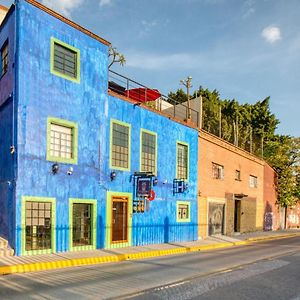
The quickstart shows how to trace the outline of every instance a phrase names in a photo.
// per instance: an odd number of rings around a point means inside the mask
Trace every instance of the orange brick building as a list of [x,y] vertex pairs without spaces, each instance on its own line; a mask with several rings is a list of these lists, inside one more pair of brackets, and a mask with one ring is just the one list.
[[264,170],[265,162],[245,151],[215,136],[200,130],[198,139],[199,145],[199,151],[198,164],[199,162],[198,175],[199,237],[204,238],[211,235],[220,233],[230,235],[236,232],[248,232],[263,229],[264,223]]

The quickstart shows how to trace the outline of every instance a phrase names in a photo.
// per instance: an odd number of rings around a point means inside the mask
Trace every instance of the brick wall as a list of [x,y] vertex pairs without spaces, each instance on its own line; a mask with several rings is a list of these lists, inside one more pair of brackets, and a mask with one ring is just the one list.
[[202,238],[206,238],[207,236],[207,232],[208,224],[207,220],[208,207],[208,203],[207,199],[202,197],[198,197],[198,236]]
[[[249,230],[262,229],[263,225],[264,205],[263,198],[264,184],[263,186],[264,172],[264,161],[229,143],[205,132],[201,131],[199,135],[199,154],[198,183],[200,196],[203,198],[213,197],[226,199],[226,229],[226,233],[232,233],[234,224],[234,207],[233,194],[242,194],[249,199],[254,199],[250,206],[248,205],[247,212],[241,220],[241,230]],[[224,166],[224,180],[214,179],[212,176],[212,162]],[[249,175],[257,176],[257,188],[251,188],[249,185]],[[239,170],[241,175],[241,180],[236,180],[235,175],[235,170]],[[252,213],[249,212],[251,205]],[[203,221],[199,219],[199,224]]]

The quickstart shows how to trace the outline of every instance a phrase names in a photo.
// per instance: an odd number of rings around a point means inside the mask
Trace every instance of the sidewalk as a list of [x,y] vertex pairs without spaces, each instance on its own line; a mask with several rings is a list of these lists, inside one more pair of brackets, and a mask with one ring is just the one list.
[[158,244],[144,246],[130,247],[115,249],[102,249],[89,251],[67,252],[54,254],[16,257],[8,257],[0,259],[0,275],[48,270],[85,265],[99,264],[113,262],[118,262],[128,260],[141,259],[162,256],[180,254],[196,251],[202,251],[248,244],[255,242],[273,239],[284,238],[296,236],[300,236],[300,229],[296,230],[287,230],[263,232],[256,232],[245,234],[236,235],[232,237],[222,235],[218,236],[210,237],[204,240],[189,242]]

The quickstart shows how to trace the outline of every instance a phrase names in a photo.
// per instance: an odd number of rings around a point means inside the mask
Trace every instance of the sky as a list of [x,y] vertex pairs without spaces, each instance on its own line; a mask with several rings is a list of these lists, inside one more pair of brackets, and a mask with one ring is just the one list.
[[[218,90],[222,99],[235,99],[242,103],[252,103],[270,96],[270,109],[280,121],[276,133],[300,137],[300,0],[125,0],[39,0],[45,5],[59,12],[77,23],[109,41],[126,57],[126,65],[122,67],[113,65],[113,69],[126,76],[152,88],[157,88],[164,94],[185,87],[180,84],[180,80],[192,76],[192,91],[200,87]],[[0,4],[8,6],[14,1],[11,0],[0,0]]]

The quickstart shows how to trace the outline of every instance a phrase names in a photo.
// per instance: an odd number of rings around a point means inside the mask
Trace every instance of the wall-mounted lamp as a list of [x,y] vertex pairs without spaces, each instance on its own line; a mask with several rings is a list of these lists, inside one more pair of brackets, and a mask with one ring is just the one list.
[[15,150],[15,146],[11,145],[13,146],[10,146],[10,153],[13,154],[14,154],[16,149]]
[[153,180],[153,186],[156,186],[158,183],[158,179],[155,177]]
[[68,175],[72,175],[73,173],[73,167],[72,168],[71,166],[67,172]]
[[115,180],[116,176],[117,175],[115,171],[112,171],[110,175],[110,177],[111,181]]
[[53,174],[57,174],[59,170],[59,165],[56,163],[52,165],[52,172]]

